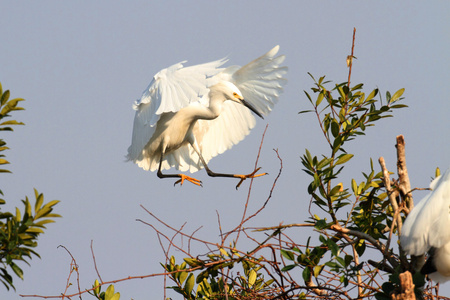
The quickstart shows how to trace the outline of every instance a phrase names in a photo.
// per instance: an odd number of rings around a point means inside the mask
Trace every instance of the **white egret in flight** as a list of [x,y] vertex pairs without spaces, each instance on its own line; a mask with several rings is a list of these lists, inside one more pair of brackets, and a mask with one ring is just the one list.
[[444,282],[450,280],[450,168],[444,174],[438,177],[431,182],[430,187],[433,190],[416,205],[407,217],[403,226],[400,241],[404,251],[409,255],[422,256],[428,252],[428,259],[421,269],[422,274],[429,274],[429,277],[436,282]]
[[159,178],[175,177],[180,179],[174,184],[187,180],[197,185],[201,185],[201,181],[183,174],[163,174],[162,170],[175,168],[183,172],[188,171],[195,172],[204,167],[209,176],[240,178],[240,183],[247,178],[257,177],[266,174],[255,174],[259,169],[247,175],[216,173],[210,170],[207,164],[213,157],[224,152],[242,140],[256,124],[253,113],[262,118],[270,112],[282,91],[286,80],[283,76],[287,71],[287,67],[281,66],[286,56],[276,56],[280,46],[276,46],[267,53],[242,67],[236,66],[219,68],[228,60],[224,59],[183,68],[183,62],[171,66],[158,72],[143,93],[141,99],[136,101],[133,107],[136,111],[134,122],[131,146],[128,149],[127,159],[134,162],[145,170],[156,171]]

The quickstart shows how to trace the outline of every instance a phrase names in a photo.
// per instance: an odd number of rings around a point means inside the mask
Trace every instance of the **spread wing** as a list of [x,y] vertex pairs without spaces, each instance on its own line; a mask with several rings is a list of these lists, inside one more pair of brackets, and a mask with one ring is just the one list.
[[[127,159],[135,162],[145,169],[149,170],[151,162],[143,162],[144,158],[144,148],[154,133],[156,128],[156,124],[163,113],[175,112],[188,105],[193,102],[198,102],[200,98],[208,92],[208,87],[211,83],[212,77],[224,69],[219,68],[226,60],[223,59],[212,62],[188,67],[183,67],[183,62],[171,66],[157,73],[149,85],[144,91],[141,98],[134,103],[133,107],[136,111],[133,128],[132,141],[131,145],[128,149]],[[170,159],[173,161],[176,157]],[[170,168],[167,164],[166,168]]]
[[[278,45],[262,56],[242,67],[236,66],[229,67],[216,76],[221,80],[226,80],[235,84],[241,92],[244,99],[255,107],[260,112],[265,115],[269,113],[278,99],[287,81],[283,76],[287,73],[287,67],[281,66],[285,58],[284,55],[276,56],[280,47]],[[200,149],[204,158],[207,162],[213,157],[222,153],[245,138],[256,123],[255,118],[249,109],[231,101],[226,101],[222,112],[219,117],[213,120],[199,120],[194,129],[194,134]]]
[[432,247],[439,248],[450,241],[450,176],[450,168],[444,174],[433,181],[430,186],[434,190],[423,199],[413,209],[407,218],[402,229],[401,244],[405,251],[411,255],[420,255],[424,254]]

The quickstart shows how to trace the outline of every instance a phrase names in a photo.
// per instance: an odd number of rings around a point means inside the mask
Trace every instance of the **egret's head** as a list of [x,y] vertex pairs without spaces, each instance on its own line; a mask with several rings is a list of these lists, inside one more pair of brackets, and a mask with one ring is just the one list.
[[236,85],[228,81],[223,81],[216,85],[220,89],[221,89],[227,99],[236,102],[245,106],[250,109],[250,110],[261,118],[263,119],[263,117],[260,112],[258,112],[254,106],[244,100],[244,97],[243,97],[241,92]]
[[241,92],[240,91],[233,83],[227,81],[223,81],[218,84],[220,86],[228,100],[231,100],[240,103],[244,99]]

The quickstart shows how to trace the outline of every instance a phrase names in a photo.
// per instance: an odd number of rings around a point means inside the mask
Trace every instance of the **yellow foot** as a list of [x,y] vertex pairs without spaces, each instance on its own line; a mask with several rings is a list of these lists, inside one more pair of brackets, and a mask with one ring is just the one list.
[[179,183],[180,183],[181,186],[184,182],[184,180],[186,180],[196,185],[201,186],[202,186],[202,182],[199,180],[188,176],[183,174],[179,174],[180,178],[179,180],[174,183],[174,186]]
[[252,172],[252,173],[245,175],[243,175],[235,174],[234,177],[239,178],[241,179],[237,185],[236,188],[237,190],[239,187],[245,179],[250,178],[254,178],[262,176],[269,174],[267,173],[255,174],[262,168],[257,168],[257,169]]

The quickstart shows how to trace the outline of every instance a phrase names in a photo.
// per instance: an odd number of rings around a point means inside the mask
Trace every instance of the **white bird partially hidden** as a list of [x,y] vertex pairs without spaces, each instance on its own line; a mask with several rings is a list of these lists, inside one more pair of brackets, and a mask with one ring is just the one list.
[[197,185],[201,185],[201,181],[183,174],[163,174],[162,170],[173,168],[183,171],[195,172],[202,168],[206,170],[209,176],[240,178],[240,183],[247,178],[257,177],[266,174],[255,174],[259,169],[247,175],[215,173],[210,170],[207,164],[213,157],[224,152],[242,140],[254,126],[256,122],[252,112],[262,118],[270,112],[283,90],[287,68],[281,65],[285,59],[284,55],[276,56],[280,46],[276,46],[267,53],[242,67],[236,66],[220,68],[226,61],[225,59],[183,68],[185,61],[166,68],[157,73],[141,97],[133,106],[136,111],[131,145],[128,149],[127,159],[134,162],[145,170],[156,171],[159,178],[173,177],[180,178],[175,184],[187,180]]
[[402,229],[400,241],[404,251],[409,255],[420,256],[425,255],[428,251],[428,258],[426,263],[421,269],[422,274],[429,274],[429,277],[436,282],[444,282],[450,280],[450,168],[444,174],[438,177],[431,182],[430,187],[432,191],[420,201],[418,205],[414,207],[406,219]]

